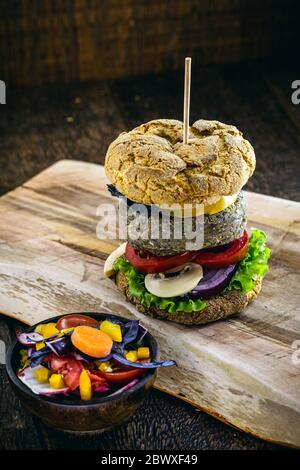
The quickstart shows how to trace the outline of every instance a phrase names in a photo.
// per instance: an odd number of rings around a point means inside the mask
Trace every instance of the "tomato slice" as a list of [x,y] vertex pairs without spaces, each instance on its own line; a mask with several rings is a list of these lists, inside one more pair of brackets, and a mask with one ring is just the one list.
[[70,314],[64,316],[59,319],[56,325],[56,327],[59,331],[62,330],[79,326],[89,326],[93,327],[95,326],[99,326],[99,322],[95,319],[89,316],[80,314]]
[[126,259],[139,271],[146,274],[151,273],[161,273],[177,267],[194,260],[198,253],[197,251],[185,252],[172,256],[156,256],[146,253],[145,256],[141,256],[138,251],[127,242],[125,253]]
[[55,373],[59,373],[62,375],[64,382],[71,390],[75,390],[79,385],[80,375],[83,369],[81,362],[73,358],[73,356],[69,355],[59,357],[54,354],[48,358],[51,371]]
[[248,249],[248,242],[249,238],[247,233],[245,229],[243,236],[239,239],[235,240],[229,244],[228,248],[221,252],[200,251],[193,261],[203,266],[214,267],[218,267],[225,266],[236,263],[244,259],[247,253]]
[[133,369],[115,372],[107,372],[97,371],[96,374],[103,378],[109,383],[125,383],[130,381],[146,373],[148,369],[137,369],[131,368]]

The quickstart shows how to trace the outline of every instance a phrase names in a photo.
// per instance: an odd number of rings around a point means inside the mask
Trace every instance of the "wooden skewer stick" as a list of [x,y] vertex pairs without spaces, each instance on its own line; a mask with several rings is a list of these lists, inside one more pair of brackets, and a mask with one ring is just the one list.
[[191,77],[191,63],[192,59],[190,57],[186,57],[185,60],[185,68],[184,91],[184,105],[183,120],[184,126],[183,139],[183,143],[186,144],[188,143],[189,126],[190,104],[190,99]]

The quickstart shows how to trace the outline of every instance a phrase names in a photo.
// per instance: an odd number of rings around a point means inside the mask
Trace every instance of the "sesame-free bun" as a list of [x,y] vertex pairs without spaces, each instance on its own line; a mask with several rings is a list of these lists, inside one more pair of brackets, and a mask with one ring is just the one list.
[[205,300],[206,306],[203,310],[192,312],[181,312],[171,313],[165,310],[158,309],[157,307],[147,307],[141,303],[139,299],[131,295],[125,274],[119,271],[115,277],[115,282],[119,289],[125,296],[127,300],[134,305],[141,312],[149,316],[172,321],[178,323],[189,325],[197,325],[204,324],[226,318],[232,315],[239,313],[245,309],[250,302],[256,298],[260,291],[262,286],[262,281],[258,279],[252,290],[245,294],[238,290],[232,290],[228,292],[218,294],[210,298]]
[[105,162],[105,169],[107,176],[116,188],[128,198],[139,203],[150,204],[196,203],[203,204],[213,204],[222,196],[235,194],[243,187],[255,169],[255,155],[252,146],[235,126],[227,125],[217,121],[198,120],[190,127],[188,144],[183,144],[183,123],[179,120],[159,119],[143,124],[129,132],[121,133],[117,139],[112,142],[107,151]]

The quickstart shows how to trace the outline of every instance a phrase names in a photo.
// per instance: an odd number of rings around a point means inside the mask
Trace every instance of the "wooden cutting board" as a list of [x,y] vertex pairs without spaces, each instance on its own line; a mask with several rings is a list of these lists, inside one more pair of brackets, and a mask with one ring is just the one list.
[[160,389],[178,397],[239,428],[265,439],[293,446],[300,447],[300,362],[297,358],[296,341],[300,339],[300,257],[299,252],[300,222],[300,203],[249,193],[249,225],[264,229],[267,233],[272,253],[270,270],[266,277],[261,295],[241,314],[227,320],[200,327],[187,327],[146,317],[125,301],[111,281],[103,277],[102,268],[105,258],[118,243],[96,239],[96,208],[100,203],[112,201],[106,189],[106,181],[102,166],[82,162],[61,161],[17,189],[0,198],[1,229],[0,236],[0,311],[29,325],[57,314],[80,311],[96,311],[111,312],[140,320],[158,340],[162,358],[174,358],[180,367],[161,370],[156,385]]

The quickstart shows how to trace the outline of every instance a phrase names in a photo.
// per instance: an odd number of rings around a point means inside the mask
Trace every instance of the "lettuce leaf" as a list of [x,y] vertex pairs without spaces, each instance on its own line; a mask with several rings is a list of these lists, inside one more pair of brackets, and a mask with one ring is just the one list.
[[144,282],[144,275],[136,270],[124,257],[120,257],[114,264],[114,270],[124,273],[128,282],[129,291],[132,296],[138,298],[141,303],[148,308],[152,306],[161,310],[165,310],[171,313],[175,313],[180,311],[187,312],[201,311],[205,308],[206,304],[203,300],[199,299],[194,300],[192,299],[184,299],[180,300],[177,298],[161,298],[154,295],[147,291]]
[[236,289],[245,294],[252,290],[255,285],[256,281],[263,278],[268,270],[268,261],[270,257],[270,250],[265,244],[267,237],[264,231],[253,228],[251,236],[249,240],[249,246],[247,255],[239,264],[236,271],[229,284],[223,292],[227,292]]
[[[187,312],[202,311],[206,306],[205,300],[199,299],[195,299],[161,298],[154,295],[147,291],[144,282],[145,275],[139,272],[122,256],[114,262],[114,270],[124,273],[128,282],[129,292],[132,296],[138,298],[141,303],[148,308],[152,306],[162,310],[165,310],[171,313],[175,313],[180,311]],[[255,283],[258,279],[262,279],[268,270],[268,262],[270,255],[270,250],[265,244],[267,236],[263,231],[253,228],[251,236],[249,240],[249,247],[247,255],[239,264],[236,271],[229,284],[223,291],[223,293],[236,289],[245,294],[254,288]]]

